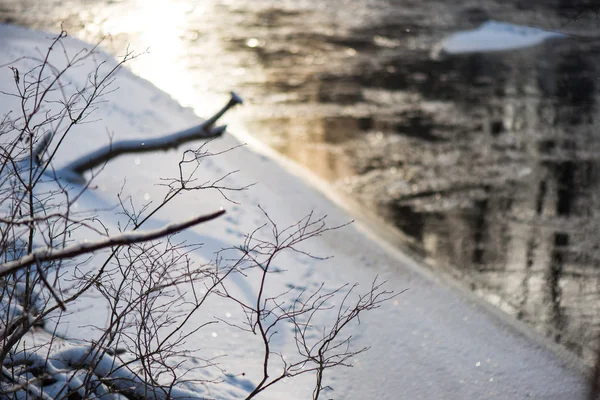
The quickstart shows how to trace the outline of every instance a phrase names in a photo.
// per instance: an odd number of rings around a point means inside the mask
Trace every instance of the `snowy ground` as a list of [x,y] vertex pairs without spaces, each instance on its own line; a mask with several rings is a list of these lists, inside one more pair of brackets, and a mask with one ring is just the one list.
[[[365,289],[377,274],[395,291],[409,290],[365,317],[353,331],[357,347],[368,345],[372,349],[354,360],[354,368],[333,372],[328,382],[336,389],[326,397],[345,399],[469,399],[482,398],[505,399],[535,398],[542,399],[582,399],[586,390],[584,379],[568,356],[550,351],[541,339],[521,325],[508,321],[445,278],[437,277],[376,237],[364,223],[358,223],[311,241],[306,249],[314,254],[335,256],[326,262],[292,256],[278,260],[278,266],[287,272],[277,275],[275,284],[299,289],[317,287],[324,281],[327,288],[334,288],[348,282],[360,282]],[[232,195],[239,205],[228,203],[216,194],[192,193],[158,215],[147,228],[152,228],[224,207],[228,212],[225,217],[182,233],[180,238],[205,244],[203,250],[192,254],[197,262],[212,258],[214,251],[240,243],[244,235],[264,223],[265,219],[257,205],[261,205],[278,224],[285,226],[313,211],[319,216],[327,214],[330,225],[343,224],[354,218],[317,188],[319,183],[302,170],[270,154],[268,150],[245,146],[204,162],[202,173],[211,178],[240,169],[228,182],[234,185],[256,184],[248,190]],[[200,119],[191,110],[182,108],[167,95],[124,69],[117,78],[118,91],[110,95],[94,115],[96,122],[80,126],[68,139],[56,167],[108,142],[107,132],[113,133],[115,139],[159,136],[197,124]],[[125,191],[139,204],[161,198],[165,189],[157,185],[159,177],[175,175],[181,151],[169,151],[159,154],[122,157],[108,164],[95,181],[96,188],[86,193],[79,201],[78,208],[85,210],[107,210],[116,204],[116,196],[126,179]],[[228,355],[221,362],[228,372],[236,376],[213,388],[205,395],[218,398],[238,398],[257,379],[260,365],[259,348],[253,339],[221,324],[199,331],[191,344],[210,356]],[[0,66],[38,49],[45,52],[50,35],[3,25],[0,29]],[[90,338],[98,332],[88,327],[102,319],[102,311],[92,297],[75,305],[59,327],[60,333],[73,338]],[[263,398],[281,399],[309,398],[312,390],[310,378],[306,377],[273,387]],[[241,142],[228,134],[210,144],[213,151],[236,147]],[[0,89],[11,90],[13,73],[4,66],[0,71]],[[283,351],[294,351],[291,335],[283,330],[276,340]],[[249,296],[257,289],[240,280],[237,287]],[[114,229],[119,218],[103,211],[108,226]],[[226,318],[231,309],[213,308],[214,316]],[[86,72],[79,68],[68,79],[81,80]],[[70,52],[85,45],[75,40],[68,42]],[[11,104],[6,98],[1,98],[3,114]]]

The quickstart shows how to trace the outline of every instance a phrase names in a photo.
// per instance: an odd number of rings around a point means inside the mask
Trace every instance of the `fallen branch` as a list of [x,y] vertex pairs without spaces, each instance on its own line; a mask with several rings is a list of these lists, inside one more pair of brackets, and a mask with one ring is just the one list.
[[[216,122],[227,110],[236,105],[242,103],[242,99],[235,93],[231,91],[231,97],[227,104],[210,118],[197,126],[168,135],[156,138],[124,140],[109,144],[86,155],[80,157],[57,172],[60,177],[76,183],[84,183],[85,179],[82,175],[87,171],[104,164],[110,160],[124,154],[162,151],[175,148],[183,144],[194,140],[214,138],[224,134],[226,126],[213,127]],[[41,155],[50,143],[53,134],[49,131],[34,150],[34,156],[37,163],[41,163]]]
[[224,115],[226,111],[230,108],[243,103],[243,99],[239,95],[232,91],[230,94],[230,98],[227,104],[210,118],[203,123],[203,124],[206,129],[210,129],[222,115]]
[[67,246],[61,249],[56,249],[49,247],[38,249],[31,253],[19,259],[0,265],[0,277],[1,277],[25,267],[32,265],[38,261],[45,262],[70,258],[109,247],[127,245],[143,242],[160,238],[180,231],[188,228],[214,219],[224,214],[226,210],[220,210],[213,213],[197,217],[183,222],[170,224],[158,229],[146,232],[129,232],[118,235],[108,237],[100,241],[79,243]]
[[61,170],[71,172],[80,177],[79,181],[86,182],[83,178],[83,174],[88,171],[103,164],[112,159],[124,154],[135,153],[154,152],[158,150],[166,150],[176,148],[185,143],[193,140],[213,138],[219,136],[225,131],[225,127],[218,127],[209,131],[205,130],[204,123],[194,127],[165,136],[148,139],[143,139],[125,140],[112,143],[81,157],[67,165]]

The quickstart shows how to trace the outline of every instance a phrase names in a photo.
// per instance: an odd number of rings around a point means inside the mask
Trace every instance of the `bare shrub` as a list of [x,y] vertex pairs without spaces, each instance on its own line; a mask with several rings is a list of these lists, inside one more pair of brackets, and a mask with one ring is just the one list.
[[[234,93],[226,106],[204,123],[181,132],[145,140],[115,142],[84,155],[62,168],[55,168],[56,153],[77,126],[92,121],[94,110],[108,92],[121,65],[136,56],[129,52],[115,66],[99,61],[82,86],[74,87],[66,80],[69,71],[96,60],[97,47],[69,55],[63,31],[51,44],[47,52],[39,58],[24,58],[11,65],[16,91],[2,93],[14,99],[18,109],[5,115],[0,124],[0,359],[2,366],[0,397],[13,398],[203,398],[199,384],[217,383],[227,375],[212,358],[196,358],[193,368],[181,361],[191,354],[189,338],[210,324],[225,323],[261,338],[263,359],[262,377],[247,394],[248,400],[285,378],[307,373],[316,374],[313,398],[317,399],[326,387],[323,379],[326,369],[349,364],[351,357],[367,349],[353,349],[350,336],[344,336],[345,328],[362,313],[377,307],[394,295],[375,281],[363,295],[355,296],[356,284],[327,291],[322,286],[315,291],[272,293],[268,284],[274,259],[284,252],[293,251],[314,257],[302,250],[300,244],[339,227],[328,228],[323,218],[315,218],[312,214],[281,231],[265,211],[266,225],[249,234],[242,245],[226,252],[237,256],[225,259],[219,255],[212,262],[198,266],[189,254],[202,246],[178,239],[177,232],[210,221],[226,213],[221,209],[153,230],[141,230],[147,222],[177,198],[190,191],[217,190],[228,200],[228,193],[249,188],[226,185],[228,174],[213,181],[197,180],[203,159],[220,155],[210,153],[205,144],[182,152],[178,176],[159,181],[168,191],[158,205],[136,207],[132,199],[120,196],[121,213],[126,219],[115,235],[96,214],[78,212],[74,204],[87,191],[104,164],[122,154],[178,147],[196,140],[221,136],[226,127],[214,127],[218,118],[242,100]],[[95,339],[59,337],[58,330],[70,306],[85,296],[102,299],[109,316],[106,324],[94,327],[99,334]],[[246,319],[230,323],[211,316],[207,304],[214,297],[238,304]],[[296,354],[284,355],[273,349],[271,340],[284,325],[294,330]],[[250,301],[232,292],[230,278],[234,276],[256,284],[256,296]],[[216,369],[215,379],[188,381],[186,375],[193,369]],[[86,232],[98,239],[83,242],[72,239],[76,232]],[[331,315],[327,324],[315,324],[316,314]],[[322,335],[306,334],[317,328]],[[268,226],[271,235],[262,234]]]

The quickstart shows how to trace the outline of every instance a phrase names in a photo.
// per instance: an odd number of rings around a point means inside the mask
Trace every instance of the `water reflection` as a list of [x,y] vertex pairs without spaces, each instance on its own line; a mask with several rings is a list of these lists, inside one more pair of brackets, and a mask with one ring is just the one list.
[[[163,6],[150,8],[136,0],[108,1],[72,0],[68,2],[0,0],[2,18],[46,29],[56,29],[60,20],[79,37],[93,41],[110,31],[109,49],[119,55],[129,42],[139,50],[150,46],[150,54],[132,63],[132,69],[204,115],[218,97],[236,87],[250,104],[238,113],[233,130],[246,131],[309,168],[398,227],[421,247],[432,266],[449,269],[485,298],[591,361],[600,326],[600,284],[598,228],[599,138],[598,88],[600,45],[590,40],[552,41],[533,49],[503,53],[466,55],[432,59],[431,47],[451,31],[476,27],[486,17],[554,27],[567,25],[556,19],[575,11],[574,2],[559,1],[556,6],[531,1],[517,6],[490,0],[469,8],[441,1],[411,2],[404,0],[332,1],[218,0],[156,2]],[[595,29],[595,21],[578,22]]]
[[[553,41],[535,49],[498,54],[475,54],[432,60],[428,53],[402,43],[388,47],[378,45],[392,30],[389,25],[356,29],[346,37],[311,35],[318,45],[287,38],[300,54],[307,48],[336,45],[332,63],[319,69],[318,79],[299,80],[296,85],[279,85],[278,58],[286,56],[262,50],[258,60],[272,81],[270,89],[300,93],[300,97],[287,103],[288,110],[306,102],[338,105],[337,111],[353,114],[340,125],[327,126],[333,119],[325,113],[314,118],[271,118],[254,122],[252,129],[284,153],[317,171],[394,223],[423,246],[432,265],[453,266],[452,272],[471,283],[472,289],[506,311],[535,325],[538,329],[589,361],[593,359],[600,318],[594,311],[598,302],[598,271],[595,265],[598,242],[595,235],[588,235],[596,224],[598,163],[594,160],[597,148],[597,107],[598,47],[575,40]],[[300,65],[281,63],[281,67],[307,77],[314,71]],[[327,145],[330,150],[321,153],[306,143]],[[412,44],[424,30],[413,26]]]
[[[537,50],[506,55],[475,55],[459,57],[429,66],[427,59],[416,70],[428,71],[428,77],[412,84],[427,99],[454,100],[454,112],[469,116],[475,124],[472,130],[460,132],[450,125],[439,127],[439,110],[432,118],[413,147],[442,150],[429,159],[425,155],[397,166],[404,169],[418,167],[419,171],[410,175],[411,186],[390,198],[382,197],[381,206],[402,229],[422,243],[436,263],[455,265],[454,272],[472,283],[473,289],[519,318],[532,322],[541,330],[588,360],[592,360],[598,329],[599,315],[593,311],[597,308],[598,272],[596,265],[598,240],[591,227],[596,225],[598,173],[597,150],[597,63],[600,52],[580,43],[568,42],[548,45]],[[450,166],[443,162],[445,143],[439,143],[440,138],[450,139],[459,156],[453,157]],[[359,180],[353,192],[370,191],[368,180]],[[429,81],[444,82],[440,85],[422,84]],[[431,132],[449,130],[432,138]],[[394,184],[394,179],[388,177],[387,187]],[[442,84],[443,96],[437,96]]]

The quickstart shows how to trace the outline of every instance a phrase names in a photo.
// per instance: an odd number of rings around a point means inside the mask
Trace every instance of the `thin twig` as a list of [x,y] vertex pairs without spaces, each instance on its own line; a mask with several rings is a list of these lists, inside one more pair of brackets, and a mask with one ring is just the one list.
[[66,312],[66,306],[54,289],[53,287],[48,281],[45,275],[40,262],[39,258],[34,256],[35,261],[37,269],[37,271],[41,279],[62,310]]

